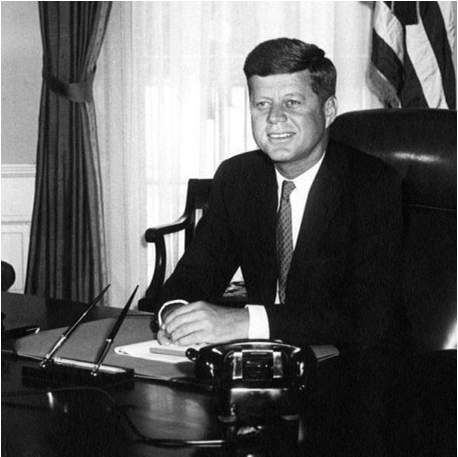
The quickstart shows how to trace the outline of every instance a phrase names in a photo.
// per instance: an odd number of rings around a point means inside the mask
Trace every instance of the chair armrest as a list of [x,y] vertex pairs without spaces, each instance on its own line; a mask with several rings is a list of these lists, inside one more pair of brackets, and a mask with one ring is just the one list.
[[162,237],[167,234],[176,233],[187,228],[191,225],[193,221],[188,214],[184,214],[179,218],[171,223],[158,226],[147,229],[145,233],[145,241],[149,243],[156,243],[158,239]]
[[159,300],[165,276],[166,264],[167,256],[166,252],[164,236],[169,234],[176,233],[191,227],[194,221],[191,215],[186,212],[179,218],[171,223],[158,226],[147,229],[144,236],[146,243],[155,243],[155,264],[154,273],[150,284],[145,293],[145,297],[139,300],[138,305],[138,309],[142,311],[154,311],[154,305]]

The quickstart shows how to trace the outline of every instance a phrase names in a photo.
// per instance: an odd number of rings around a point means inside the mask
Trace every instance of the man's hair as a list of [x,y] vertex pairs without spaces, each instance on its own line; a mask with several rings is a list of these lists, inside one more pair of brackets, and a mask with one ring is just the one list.
[[262,42],[251,51],[246,58],[243,70],[248,81],[251,77],[256,75],[262,77],[280,74],[289,74],[305,70],[309,70],[312,81],[312,89],[317,95],[322,105],[331,96],[335,95],[337,73],[334,65],[329,59],[325,57],[325,52],[313,44],[309,44],[296,39],[284,38],[279,38]]

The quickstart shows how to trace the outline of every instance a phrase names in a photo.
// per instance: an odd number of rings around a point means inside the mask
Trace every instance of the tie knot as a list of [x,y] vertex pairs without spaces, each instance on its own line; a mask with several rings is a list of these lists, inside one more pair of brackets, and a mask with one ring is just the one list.
[[291,193],[295,188],[295,185],[293,181],[290,181],[284,180],[282,186],[282,194],[281,198],[284,199],[288,199]]

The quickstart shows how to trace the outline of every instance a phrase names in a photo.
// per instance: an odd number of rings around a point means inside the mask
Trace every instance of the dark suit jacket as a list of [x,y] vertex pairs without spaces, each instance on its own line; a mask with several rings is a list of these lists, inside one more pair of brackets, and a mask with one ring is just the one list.
[[315,344],[370,345],[387,340],[396,313],[402,219],[400,178],[386,163],[341,144],[330,141],[325,157],[310,191],[287,282],[287,300],[283,306],[274,305],[277,275],[275,233],[277,201],[277,187],[274,167],[268,156],[261,151],[248,152],[229,159],[222,163],[215,175],[208,209],[198,226],[194,239],[165,285],[162,302],[174,298],[214,302],[220,297],[239,265],[242,269],[248,295],[248,303],[265,305],[269,320],[271,338],[299,345]]

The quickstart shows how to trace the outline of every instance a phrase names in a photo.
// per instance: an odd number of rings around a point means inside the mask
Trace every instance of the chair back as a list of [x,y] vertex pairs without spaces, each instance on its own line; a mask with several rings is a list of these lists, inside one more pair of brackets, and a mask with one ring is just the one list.
[[188,182],[188,187],[187,191],[186,204],[184,214],[188,216],[192,222],[185,230],[185,247],[189,244],[192,239],[196,226],[202,214],[204,213],[208,206],[209,195],[210,195],[212,179],[190,179]]
[[138,305],[138,309],[142,311],[153,311],[155,303],[159,300],[164,282],[166,273],[167,259],[167,252],[165,240],[166,236],[184,231],[184,247],[186,248],[192,240],[196,226],[201,216],[208,206],[208,202],[210,194],[212,179],[189,179],[188,184],[185,208],[182,215],[176,220],[168,224],[148,228],[145,232],[145,242],[155,244],[155,262],[154,273],[151,282],[146,291],[144,297],[139,300]]
[[379,157],[396,169],[403,179],[403,200],[405,224],[402,281],[403,294],[417,343],[421,350],[437,350],[456,347],[456,283],[457,273],[456,242],[457,238],[456,215],[457,168],[456,163],[457,146],[456,141],[456,111],[429,109],[401,109],[397,110],[381,109],[350,112],[338,116],[331,128],[331,137],[371,155]]

